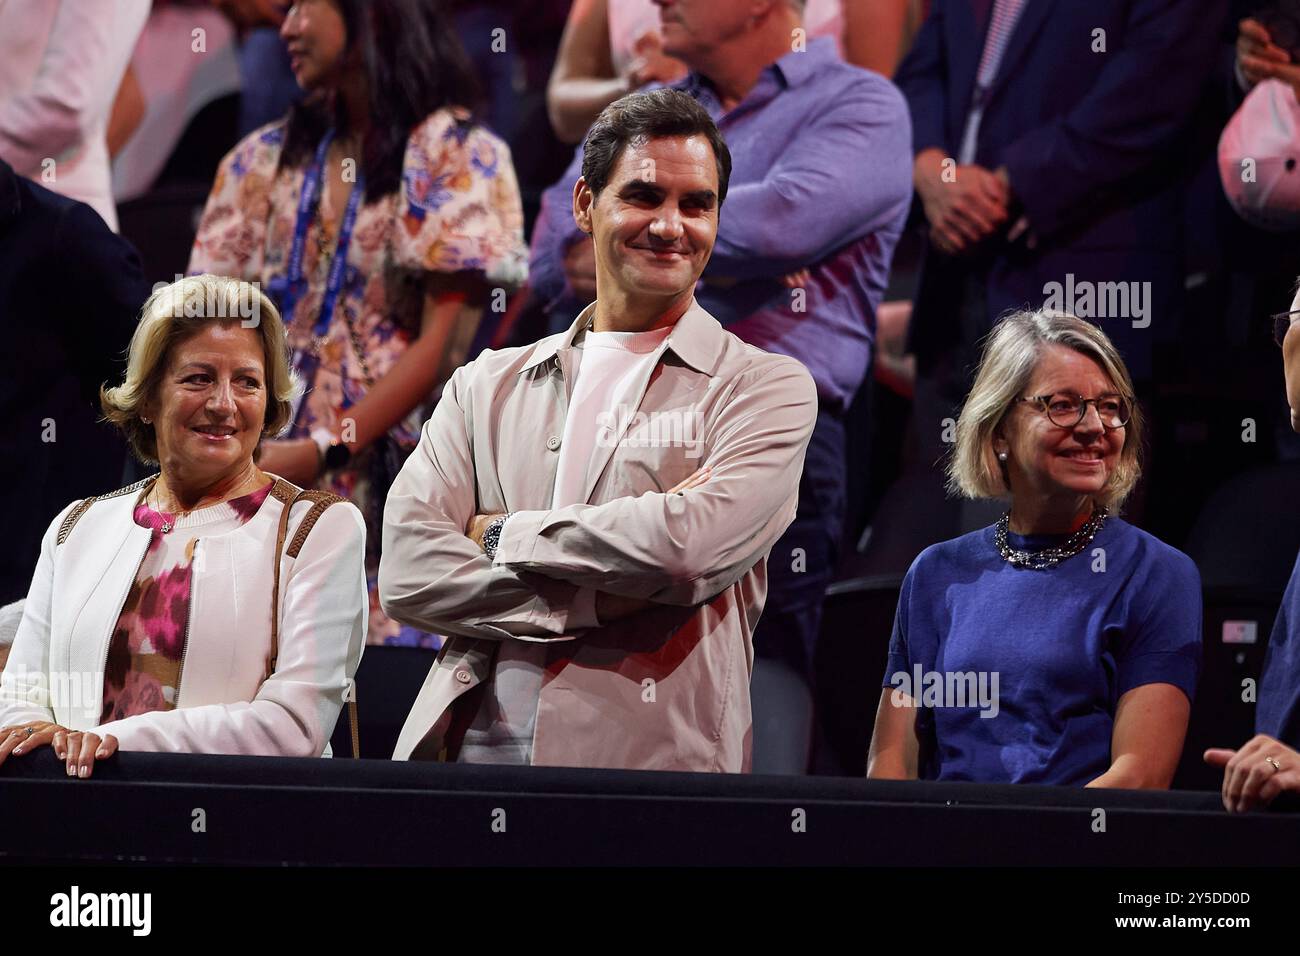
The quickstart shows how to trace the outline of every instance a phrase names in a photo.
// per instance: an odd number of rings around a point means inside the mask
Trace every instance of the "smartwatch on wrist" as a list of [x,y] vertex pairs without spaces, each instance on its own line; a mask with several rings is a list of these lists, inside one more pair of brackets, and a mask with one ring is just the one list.
[[319,451],[322,470],[332,470],[344,467],[351,461],[352,452],[345,443],[326,428],[318,428],[312,432],[310,436],[317,446]]
[[485,529],[482,537],[484,552],[493,561],[499,545],[501,532],[506,520],[510,517],[510,513],[492,519]]

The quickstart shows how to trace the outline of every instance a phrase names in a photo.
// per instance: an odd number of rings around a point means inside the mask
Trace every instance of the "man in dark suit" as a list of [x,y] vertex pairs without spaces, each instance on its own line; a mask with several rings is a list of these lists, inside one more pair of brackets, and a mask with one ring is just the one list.
[[941,421],[965,395],[976,342],[1001,312],[1012,307],[1057,307],[1099,322],[1120,348],[1137,380],[1150,380],[1152,344],[1177,332],[1182,275],[1180,227],[1185,164],[1180,149],[1212,66],[1227,8],[1226,0],[1181,3],[1165,0],[936,0],[895,80],[909,101],[914,134],[914,183],[930,227],[909,336],[918,360],[917,411],[924,451],[942,452]]
[[121,378],[123,356],[135,326],[135,316],[149,292],[134,248],[113,233],[91,207],[54,193],[22,177],[0,159],[0,333],[6,353],[5,374],[0,377],[0,472],[8,485],[0,497],[0,524],[6,543],[0,550],[0,605],[25,597],[38,556],[41,537],[52,518],[71,500],[120,487],[126,450],[116,430],[99,422],[98,388],[104,381]]

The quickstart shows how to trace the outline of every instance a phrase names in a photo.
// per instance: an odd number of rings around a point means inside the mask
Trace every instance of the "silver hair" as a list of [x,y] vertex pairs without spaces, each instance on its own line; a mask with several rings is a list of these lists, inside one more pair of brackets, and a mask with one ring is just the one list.
[[1094,360],[1132,405],[1132,416],[1125,429],[1125,441],[1119,461],[1096,501],[1113,512],[1118,510],[1140,478],[1144,425],[1141,410],[1135,399],[1132,380],[1118,351],[1099,327],[1067,313],[1042,310],[1013,312],[1003,316],[986,338],[976,377],[957,422],[955,442],[947,466],[949,492],[971,498],[999,498],[1010,494],[1006,465],[998,460],[993,447],[994,436],[1016,399],[1029,384],[1047,344],[1065,346]]

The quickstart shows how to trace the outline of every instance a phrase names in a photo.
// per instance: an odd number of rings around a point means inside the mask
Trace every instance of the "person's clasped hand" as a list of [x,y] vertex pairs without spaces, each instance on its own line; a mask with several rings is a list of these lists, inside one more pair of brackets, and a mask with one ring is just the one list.
[[0,765],[11,755],[22,756],[46,745],[51,746],[59,760],[65,760],[68,775],[85,779],[91,776],[95,761],[106,759],[118,750],[118,741],[112,734],[100,736],[91,732],[73,730],[49,721],[36,721],[0,728]]
[[950,255],[958,254],[979,243],[1004,225],[1009,217],[1010,193],[1005,173],[995,172],[975,164],[956,166],[946,164],[941,150],[925,150],[916,159],[914,182],[930,227],[931,240],[940,251]]
[[1300,753],[1268,735],[1258,734],[1238,750],[1217,748],[1204,751],[1203,759],[1212,766],[1224,768],[1224,778],[1221,792],[1225,808],[1232,812],[1241,812],[1268,805],[1281,793],[1287,790],[1300,791]]

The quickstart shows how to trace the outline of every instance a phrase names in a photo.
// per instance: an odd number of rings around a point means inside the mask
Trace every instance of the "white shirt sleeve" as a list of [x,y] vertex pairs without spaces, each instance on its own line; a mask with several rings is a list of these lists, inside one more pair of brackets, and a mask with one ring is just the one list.
[[57,161],[79,147],[83,137],[96,123],[106,98],[109,111],[122,76],[113,53],[120,28],[118,3],[108,2],[82,3],[75,0],[61,0],[33,82],[27,90],[9,98],[0,109],[0,155],[21,174],[30,177],[40,172],[42,160],[49,158]]

